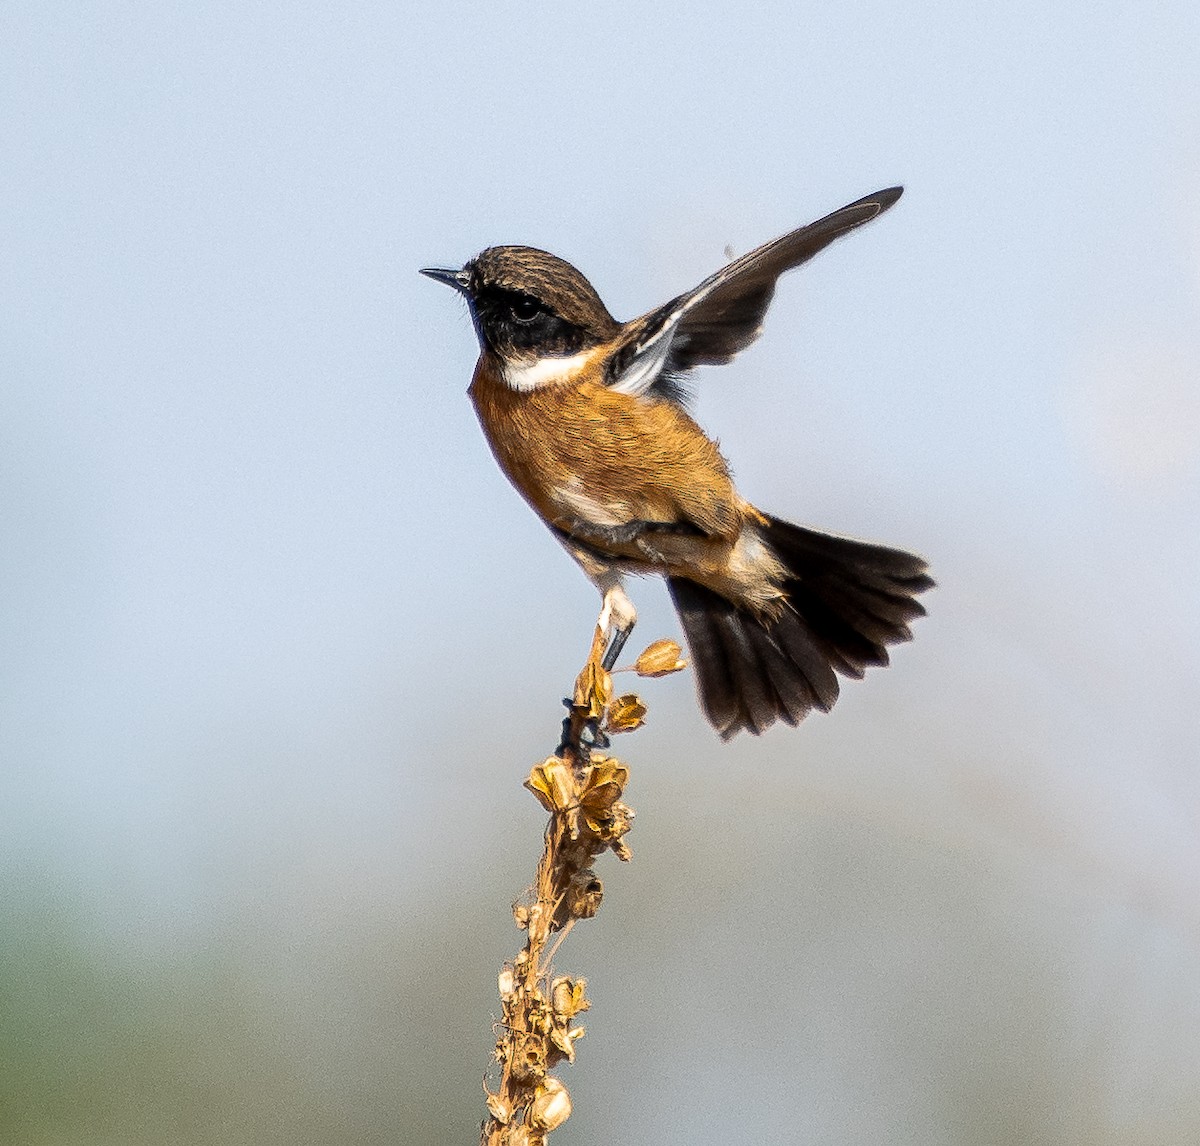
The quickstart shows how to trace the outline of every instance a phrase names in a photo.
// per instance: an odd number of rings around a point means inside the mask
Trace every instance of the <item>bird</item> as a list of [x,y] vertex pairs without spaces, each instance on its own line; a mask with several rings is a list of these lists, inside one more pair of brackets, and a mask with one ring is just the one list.
[[814,710],[828,712],[839,696],[839,677],[862,678],[867,667],[889,663],[887,646],[911,639],[910,623],[926,613],[917,596],[934,585],[924,559],[909,552],[799,526],[769,515],[739,496],[721,449],[689,414],[685,376],[696,367],[725,364],[758,338],[779,277],[891,207],[903,193],[899,186],[876,192],[734,259],[694,288],[627,323],[615,320],[586,276],[565,260],[536,247],[490,246],[458,269],[427,267],[419,272],[452,288],[466,298],[480,351],[468,392],[498,466],[599,590],[604,669],[613,669],[638,616],[625,587],[625,574],[662,574],[680,619],[696,676],[700,707],[720,738],[762,733],[778,721],[793,726]]

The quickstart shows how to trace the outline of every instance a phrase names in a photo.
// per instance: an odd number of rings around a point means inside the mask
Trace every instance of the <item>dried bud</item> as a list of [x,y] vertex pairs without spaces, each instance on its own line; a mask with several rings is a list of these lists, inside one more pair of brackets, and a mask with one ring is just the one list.
[[513,906],[513,912],[515,923],[519,929],[524,930],[528,927],[530,912],[529,907],[523,904],[515,903]]
[[605,719],[605,727],[608,732],[617,733],[633,731],[643,724],[648,710],[636,694],[625,694],[610,703]]
[[668,675],[686,668],[686,663],[680,656],[682,650],[674,640],[664,639],[653,643],[643,651],[634,664],[634,669],[640,677],[658,677]]
[[513,993],[515,982],[514,972],[511,967],[506,966],[500,973],[498,979],[499,994],[503,997],[506,997]]
[[563,1082],[549,1076],[536,1090],[534,1099],[529,1108],[528,1121],[532,1128],[553,1131],[563,1124],[571,1114],[572,1107],[569,1094]]

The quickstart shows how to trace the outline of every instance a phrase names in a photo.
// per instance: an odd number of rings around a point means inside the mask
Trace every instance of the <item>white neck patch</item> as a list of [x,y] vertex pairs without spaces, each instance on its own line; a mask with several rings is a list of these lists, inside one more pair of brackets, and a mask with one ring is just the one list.
[[519,391],[529,391],[549,385],[565,382],[584,367],[590,354],[585,351],[569,357],[547,356],[527,362],[504,362],[501,372],[504,383],[511,389]]

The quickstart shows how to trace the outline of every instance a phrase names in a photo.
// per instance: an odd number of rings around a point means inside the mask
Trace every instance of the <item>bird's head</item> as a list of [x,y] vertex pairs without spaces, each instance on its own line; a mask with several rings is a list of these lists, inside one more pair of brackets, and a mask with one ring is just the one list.
[[425,268],[420,272],[457,290],[466,297],[483,352],[493,354],[509,374],[530,369],[543,360],[566,359],[583,354],[613,338],[621,328],[589,282],[574,266],[548,252],[524,246],[499,246],[486,249],[460,269]]

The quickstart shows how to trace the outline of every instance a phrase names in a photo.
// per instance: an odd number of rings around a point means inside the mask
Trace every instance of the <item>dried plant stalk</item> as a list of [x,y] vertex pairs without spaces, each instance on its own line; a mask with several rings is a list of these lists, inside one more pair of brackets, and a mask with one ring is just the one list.
[[[621,801],[629,770],[614,758],[586,748],[581,742],[588,725],[609,735],[639,728],[647,710],[636,695],[613,697],[611,676],[600,664],[605,639],[598,629],[587,664],[577,680],[562,749],[533,768],[525,784],[550,814],[535,880],[525,900],[513,905],[516,924],[527,932],[525,946],[498,976],[503,1010],[494,1054],[501,1075],[495,1092],[485,1086],[489,1114],[480,1137],[484,1146],[540,1146],[571,1113],[571,1099],[565,1085],[549,1072],[562,1061],[575,1062],[575,1044],[585,1033],[575,1018],[589,1007],[585,979],[553,975],[552,958],[575,923],[598,913],[604,889],[592,866],[597,857],[610,848],[622,861],[632,856],[623,838],[629,830],[634,812]],[[635,667],[640,675],[657,676],[685,667],[673,642],[655,642]]]

